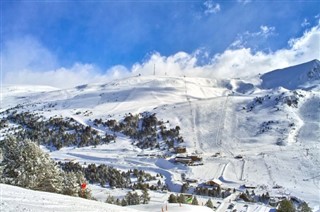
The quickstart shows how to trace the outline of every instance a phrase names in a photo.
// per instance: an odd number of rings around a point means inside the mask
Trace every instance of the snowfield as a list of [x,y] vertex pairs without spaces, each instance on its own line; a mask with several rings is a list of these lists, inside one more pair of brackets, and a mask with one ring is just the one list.
[[90,200],[51,193],[46,192],[34,191],[26,189],[8,185],[0,184],[0,189],[1,193],[0,200],[0,209],[2,212],[27,211],[33,212],[54,211],[108,211],[112,212],[129,211],[135,211],[137,210],[117,206]]
[[[156,174],[163,174],[165,182],[173,192],[179,192],[183,181],[180,174],[185,174],[187,178],[194,179],[201,183],[216,178],[222,181],[223,187],[234,188],[240,191],[243,184],[255,185],[257,193],[269,192],[271,196],[294,196],[307,202],[316,211],[320,211],[320,93],[319,85],[320,75],[320,63],[316,60],[301,65],[271,72],[251,80],[231,79],[222,80],[199,78],[160,76],[139,76],[102,84],[83,85],[72,89],[60,90],[44,87],[40,88],[34,87],[34,91],[14,92],[10,87],[6,87],[0,112],[19,104],[25,105],[22,111],[34,111],[48,118],[55,116],[71,117],[79,123],[90,126],[102,133],[106,131],[93,125],[92,120],[100,118],[106,120],[111,118],[119,120],[129,113],[135,114],[147,111],[156,114],[159,120],[169,120],[171,125],[181,127],[180,133],[184,138],[188,153],[198,153],[203,159],[203,166],[187,166],[172,163],[169,159],[144,156],[139,158],[137,154],[163,154],[163,150],[142,150],[131,144],[131,139],[120,135],[114,144],[78,148],[70,147],[54,151],[42,147],[56,161],[72,160],[83,164],[88,163],[105,164],[124,170],[135,168]],[[122,208],[93,201],[47,193],[31,191],[6,185],[1,185],[2,192],[1,201],[3,211],[64,211],[73,210],[86,211],[132,211],[130,210],[160,211],[169,195],[152,192],[150,205],[141,205]],[[230,200],[234,202],[238,211],[268,211],[272,208],[256,204],[244,207],[245,203],[237,202],[232,196]],[[108,194],[112,194],[118,192],[108,188],[98,188],[93,185],[89,185],[97,199],[104,202]],[[170,211],[211,211],[206,207],[185,206],[169,205]],[[228,200],[218,200],[223,203],[216,211],[227,211]]]
[[[144,211],[149,212],[167,211],[182,212],[209,212],[213,210],[204,206],[198,206],[183,204],[156,203],[152,204],[123,207],[86,199],[51,193],[46,192],[34,191],[18,187],[2,184],[0,184],[0,212],[11,212],[28,211],[32,212],[55,211],[91,211],[126,212]],[[251,205],[253,204],[246,205],[243,203],[236,206],[241,210],[244,209],[249,212],[254,211],[258,212],[269,211],[270,208],[260,205]],[[225,205],[221,205],[221,211],[225,211]]]

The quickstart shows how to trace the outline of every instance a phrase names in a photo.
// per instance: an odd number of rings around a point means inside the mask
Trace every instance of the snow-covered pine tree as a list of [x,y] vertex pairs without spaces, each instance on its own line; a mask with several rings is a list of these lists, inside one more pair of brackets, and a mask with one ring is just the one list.
[[50,159],[48,155],[43,153],[39,147],[34,143],[29,140],[19,141],[12,137],[11,137],[6,140],[2,142],[1,148],[3,149],[4,153],[4,158],[1,164],[4,168],[3,173],[3,179],[5,183],[11,184],[27,188],[38,190],[60,193],[62,189],[62,178],[60,175],[60,170],[56,166],[54,162]]
[[[62,193],[66,195],[74,196],[78,196],[80,189],[81,182],[80,184],[79,179],[80,178],[81,178],[82,173],[67,172],[63,172],[62,175],[63,188]],[[81,181],[84,182],[84,181],[85,180]]]
[[0,167],[1,173],[0,182],[19,186],[36,190],[67,194],[68,195],[77,196],[80,190],[81,183],[85,181],[83,175],[80,173],[65,173],[57,167],[54,161],[50,158],[48,154],[44,153],[37,144],[29,140],[17,141],[17,139],[13,137],[9,137],[0,143],[0,148],[2,152],[3,158],[0,162]]

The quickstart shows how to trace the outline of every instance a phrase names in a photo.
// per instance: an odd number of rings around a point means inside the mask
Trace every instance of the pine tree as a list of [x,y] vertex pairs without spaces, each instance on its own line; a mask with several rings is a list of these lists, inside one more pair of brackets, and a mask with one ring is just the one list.
[[312,210],[308,205],[306,202],[303,202],[299,207],[299,211],[304,212],[312,212]]
[[140,204],[140,197],[137,192],[133,192],[135,193],[132,193],[132,201],[130,205],[136,205]]
[[177,199],[177,202],[180,203],[186,203],[186,200],[184,195],[182,194],[181,193]]
[[125,198],[121,200],[121,206],[127,206],[128,204]]
[[79,190],[78,195],[83,198],[88,199],[92,199],[91,191],[87,188],[85,189],[83,189]]
[[109,195],[106,200],[105,202],[110,204],[114,204],[115,202],[115,200],[113,196]]
[[129,205],[136,205],[140,204],[140,196],[135,192],[131,193],[133,192],[128,192],[125,197],[124,199],[126,200],[128,206]]
[[221,194],[221,187],[219,186],[217,186],[217,194],[220,198]]
[[199,205],[198,201],[195,195],[192,201],[192,205]]
[[176,195],[172,194],[171,193],[168,199],[168,202],[171,203],[177,203],[177,199]]
[[281,201],[279,205],[279,208],[276,210],[279,212],[294,212],[296,211],[294,206],[292,202],[291,201],[284,199],[286,200]]
[[80,190],[80,185],[79,180],[84,178],[82,174],[82,173],[78,172],[80,173],[69,172],[65,172],[62,174],[63,180],[63,188],[62,193],[66,195],[75,196],[77,196]]
[[[84,182],[84,177],[82,173],[66,173],[59,169],[53,160],[48,156],[50,155],[44,153],[37,144],[29,140],[18,141],[14,137],[10,137],[1,143],[0,144],[0,148],[3,153],[3,159],[0,164],[0,169],[3,170],[0,178],[0,182],[19,186],[36,190],[58,193],[75,196],[79,195],[81,181]],[[86,196],[91,198],[91,194],[89,190],[86,191]]]
[[142,191],[141,200],[142,204],[148,204],[150,200],[150,197],[148,192],[147,189],[145,189]]
[[209,199],[206,203],[205,206],[210,207],[208,208],[213,208],[214,207],[212,202],[210,198]]
[[186,193],[188,189],[189,186],[188,183],[184,183],[181,187],[180,193]]
[[2,143],[1,147],[4,153],[4,158],[1,164],[3,166],[2,181],[6,183],[23,187],[37,190],[53,192],[58,193],[62,193],[63,187],[63,182],[62,171],[58,169],[56,165],[52,159],[50,159],[49,155],[42,152],[42,151],[35,143],[30,141],[31,140],[17,141],[15,138],[11,137]]

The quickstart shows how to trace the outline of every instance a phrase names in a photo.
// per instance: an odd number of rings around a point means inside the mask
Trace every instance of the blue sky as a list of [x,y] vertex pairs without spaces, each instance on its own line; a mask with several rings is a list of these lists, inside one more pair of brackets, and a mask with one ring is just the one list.
[[142,67],[151,60],[155,61],[160,58],[165,61],[181,52],[186,53],[181,57],[195,57],[196,61],[190,66],[199,67],[214,63],[218,57],[230,50],[250,49],[251,56],[257,53],[270,54],[283,49],[291,49],[290,40],[303,37],[305,33],[314,30],[317,35],[319,31],[319,1],[256,1],[252,0],[208,1],[157,1],[149,0],[141,1],[137,0],[115,1],[66,1],[62,0],[48,1],[25,1],[2,1],[2,31],[1,38],[4,73],[4,79],[7,72],[31,71],[44,72],[61,70],[77,72],[75,67],[84,67],[86,71],[102,75],[118,68],[117,72],[131,72],[138,67]]

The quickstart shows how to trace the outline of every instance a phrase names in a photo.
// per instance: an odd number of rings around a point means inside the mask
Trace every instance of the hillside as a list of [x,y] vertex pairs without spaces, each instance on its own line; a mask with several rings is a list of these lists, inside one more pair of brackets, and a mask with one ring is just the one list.
[[[63,162],[73,161],[85,166],[91,163],[111,166],[125,172],[134,168],[145,171],[153,176],[160,174],[164,177],[145,182],[155,185],[158,180],[172,192],[179,192],[186,179],[196,180],[198,183],[190,183],[186,192],[191,193],[211,179],[219,179],[225,189],[237,189],[230,200],[237,205],[243,207],[235,197],[245,190],[243,185],[254,185],[255,195],[261,195],[267,192],[273,197],[290,196],[306,201],[316,210],[320,210],[319,194],[320,140],[320,90],[318,86],[308,86],[308,89],[297,89],[303,86],[314,84],[319,80],[316,74],[319,68],[319,60],[311,62],[281,70],[276,70],[261,76],[261,85],[257,84],[257,78],[243,80],[239,79],[228,79],[222,80],[199,78],[160,76],[139,76],[102,84],[90,84],[64,90],[51,89],[44,92],[27,91],[20,95],[12,93],[4,96],[1,117],[4,121],[0,130],[2,139],[19,126],[31,129],[46,126],[50,129],[50,136],[37,136],[44,151],[48,152],[54,160]],[[97,200],[105,201],[109,194],[121,199],[130,188],[114,188],[108,185],[102,187],[93,182],[89,186]],[[202,158],[202,162],[192,166],[175,163],[176,154],[172,152],[171,145],[186,147],[187,154],[197,155]],[[151,204],[159,204],[167,200],[169,194],[150,190]],[[58,139],[63,142],[55,149],[51,139],[63,131],[63,135],[74,131],[75,136],[71,142],[67,136]],[[220,202],[217,211],[225,211],[229,204],[228,199],[222,200],[222,196],[218,196],[214,203]],[[85,143],[81,136],[84,132],[89,134]],[[106,139],[108,135],[114,135],[115,141]],[[305,77],[312,70],[313,77]],[[56,123],[62,123],[65,127],[59,127]],[[131,182],[137,182],[137,178],[131,178]],[[38,133],[46,132],[40,129]]]
[[291,90],[293,89],[304,88],[306,89],[310,87],[319,85],[320,79],[320,60],[312,60],[312,61],[301,64],[294,66],[282,69],[275,70],[267,73],[261,76],[262,82],[261,87],[265,89],[275,88],[280,86]]

